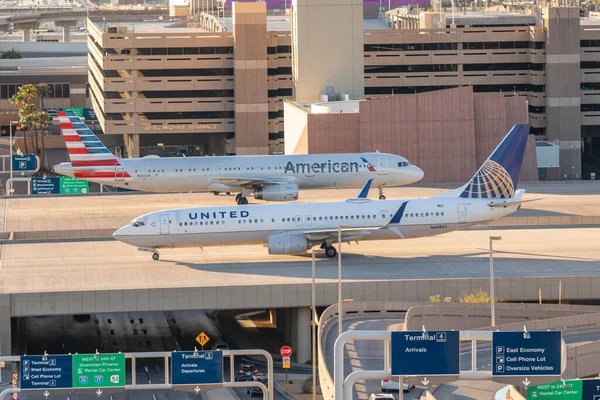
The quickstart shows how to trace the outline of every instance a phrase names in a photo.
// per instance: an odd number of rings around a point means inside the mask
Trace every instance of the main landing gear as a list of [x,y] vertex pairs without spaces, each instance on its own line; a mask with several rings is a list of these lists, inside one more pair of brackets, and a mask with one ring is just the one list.
[[[213,191],[212,193],[217,196],[221,193],[217,191]],[[228,192],[224,192],[227,194],[225,195],[229,195],[232,193]]]
[[325,254],[328,258],[332,258],[336,256],[337,254],[337,250],[332,246],[326,242],[323,242],[321,245],[321,249],[324,249],[325,253]]
[[379,191],[379,200],[385,200],[386,198],[383,192],[383,186],[380,186],[378,187]]
[[237,204],[240,205],[247,205],[248,203],[248,201],[246,197],[245,197],[240,193],[238,193],[235,198]]

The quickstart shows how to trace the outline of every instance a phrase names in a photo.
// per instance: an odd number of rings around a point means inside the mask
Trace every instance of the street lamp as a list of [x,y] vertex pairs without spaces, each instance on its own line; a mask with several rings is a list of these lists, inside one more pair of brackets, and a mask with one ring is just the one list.
[[490,292],[491,314],[491,326],[495,328],[495,298],[494,277],[493,254],[493,240],[500,240],[503,238],[500,236],[489,236],[490,254]]
[[314,246],[312,249],[312,298],[311,302],[312,306],[312,316],[311,320],[312,336],[312,399],[316,400],[316,355],[317,337],[316,330],[317,324],[316,301],[316,282],[315,284],[316,279],[315,256],[316,252],[322,253],[322,250],[315,251]]
[[343,330],[342,327],[342,265],[341,261],[342,251],[342,236],[341,234],[343,229],[349,228],[349,225],[345,224],[346,225],[339,225],[338,228],[338,327],[338,336],[341,336]]
[[13,142],[13,124],[19,124],[19,121],[10,121],[9,124],[10,125],[9,132],[9,142],[10,156],[9,160],[10,176],[11,180],[13,177],[12,160]]

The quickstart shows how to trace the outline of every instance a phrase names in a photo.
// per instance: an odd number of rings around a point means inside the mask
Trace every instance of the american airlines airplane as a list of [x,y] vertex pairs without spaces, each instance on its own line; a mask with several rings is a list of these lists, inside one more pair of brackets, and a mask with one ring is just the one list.
[[217,195],[221,192],[238,192],[236,199],[237,204],[248,204],[247,196],[252,195],[257,199],[268,201],[297,201],[299,188],[359,188],[369,179],[373,179],[373,186],[379,187],[379,198],[384,200],[383,187],[407,185],[419,181],[424,176],[423,171],[404,158],[396,155],[380,153],[293,155],[285,156],[242,156],[163,158],[152,156],[134,159],[119,158],[113,155],[89,129],[82,120],[71,111],[59,111],[57,115],[65,141],[70,161],[53,166],[53,172],[106,185],[150,192],[174,192],[207,191]]
[[138,217],[114,233],[115,239],[153,253],[153,260],[159,260],[158,248],[167,248],[262,244],[268,247],[269,254],[302,254],[315,245],[320,245],[328,257],[334,257],[338,251],[331,245],[337,242],[338,227],[342,226],[342,241],[405,239],[431,236],[458,230],[498,219],[516,211],[520,208],[525,190],[516,190],[529,131],[529,125],[515,125],[472,178],[460,188],[426,199],[370,200],[365,198],[369,182],[358,197],[341,202],[317,203],[270,204],[247,207],[202,207],[165,210],[151,213]]

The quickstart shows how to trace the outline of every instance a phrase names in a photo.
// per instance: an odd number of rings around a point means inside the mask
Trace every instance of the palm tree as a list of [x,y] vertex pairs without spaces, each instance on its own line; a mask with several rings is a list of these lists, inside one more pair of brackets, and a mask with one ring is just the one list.
[[20,123],[24,136],[24,145],[25,153],[28,153],[27,136],[26,132],[30,123],[30,113],[37,111],[37,107],[30,103],[37,96],[37,92],[35,86],[31,84],[27,84],[20,87],[17,93],[12,96],[9,101],[16,106],[19,111]]
[[[46,84],[40,84],[36,85],[28,84],[20,87],[17,93],[10,98],[10,102],[16,106],[19,111],[20,124],[23,129],[25,145],[24,146],[25,153],[28,153],[28,146],[27,141],[26,132],[30,127],[34,135],[34,153],[40,157],[40,173],[43,173],[44,167],[44,161],[45,145],[43,133],[44,129],[50,124],[50,117],[43,109],[43,99],[50,96],[50,87]],[[40,99],[41,110],[32,102],[36,97]],[[40,133],[43,148],[41,153],[38,144],[38,136]]]

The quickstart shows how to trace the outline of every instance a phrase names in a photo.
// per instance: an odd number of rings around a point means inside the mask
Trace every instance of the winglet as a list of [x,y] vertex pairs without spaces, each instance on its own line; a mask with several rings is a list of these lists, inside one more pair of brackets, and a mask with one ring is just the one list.
[[361,190],[357,198],[367,198],[369,192],[373,179],[369,179],[365,184]]

